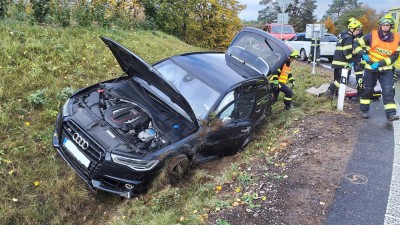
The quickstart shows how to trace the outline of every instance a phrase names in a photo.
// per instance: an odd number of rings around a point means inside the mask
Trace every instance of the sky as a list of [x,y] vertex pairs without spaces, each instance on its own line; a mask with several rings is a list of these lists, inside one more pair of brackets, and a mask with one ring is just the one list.
[[[247,5],[247,8],[240,13],[239,17],[244,20],[256,20],[258,15],[258,10],[261,10],[263,7],[259,4],[260,0],[239,0],[240,3],[243,4]],[[371,8],[375,9],[378,13],[381,11],[386,11],[392,7],[399,6],[400,6],[400,1],[398,0],[358,0],[358,2],[362,2],[368,4]],[[321,19],[322,17],[328,9],[328,4],[332,4],[333,0],[316,0],[317,2],[317,9],[313,13],[317,15],[318,19]]]

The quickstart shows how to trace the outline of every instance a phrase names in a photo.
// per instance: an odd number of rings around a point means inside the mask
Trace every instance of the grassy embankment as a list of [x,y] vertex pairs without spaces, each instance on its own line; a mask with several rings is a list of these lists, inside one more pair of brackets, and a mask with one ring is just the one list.
[[[216,209],[222,203],[215,191],[217,185],[233,179],[232,172],[236,164],[214,175],[210,175],[207,171],[198,169],[191,171],[190,181],[185,181],[182,187],[167,187],[159,191],[152,191],[145,195],[129,200],[122,200],[118,197],[91,192],[78,177],[57,154],[51,145],[51,141],[54,121],[60,106],[71,92],[91,84],[118,76],[122,73],[118,64],[109,50],[98,37],[103,36],[109,37],[121,43],[151,63],[171,55],[200,49],[186,44],[171,36],[155,31],[113,31],[91,28],[79,29],[32,26],[13,22],[3,21],[0,25],[0,158],[0,224],[30,224],[35,223],[70,224],[93,223],[166,224],[200,224],[207,217],[207,213]],[[308,68],[296,62],[297,68],[293,70],[297,80],[295,100],[297,107],[289,111],[281,110],[281,99],[274,110],[274,114],[264,125],[256,141],[241,154],[243,162],[251,160],[255,157],[269,157],[275,153],[270,153],[271,146],[279,144],[275,135],[280,130],[290,127],[294,120],[308,114],[318,113],[332,110],[335,106],[323,98],[316,98],[304,93],[305,87],[318,86],[329,79],[331,75],[318,70],[318,75],[311,76]]]

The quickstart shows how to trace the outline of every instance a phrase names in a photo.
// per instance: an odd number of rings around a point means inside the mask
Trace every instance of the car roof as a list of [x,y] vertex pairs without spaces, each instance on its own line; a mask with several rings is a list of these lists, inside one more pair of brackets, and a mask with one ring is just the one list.
[[220,93],[225,93],[229,89],[234,86],[248,79],[240,75],[227,65],[225,54],[221,52],[197,52],[193,53],[184,54],[172,57],[166,60],[171,60],[180,66],[184,69],[192,74],[215,90]]

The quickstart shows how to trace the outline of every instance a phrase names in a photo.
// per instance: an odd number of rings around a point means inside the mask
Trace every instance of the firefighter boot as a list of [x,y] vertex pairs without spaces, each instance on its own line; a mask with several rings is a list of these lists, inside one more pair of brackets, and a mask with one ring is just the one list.
[[387,118],[388,121],[392,121],[399,120],[399,116],[397,115],[389,115]]
[[369,117],[368,111],[362,111],[361,116],[362,118],[366,119],[370,118]]

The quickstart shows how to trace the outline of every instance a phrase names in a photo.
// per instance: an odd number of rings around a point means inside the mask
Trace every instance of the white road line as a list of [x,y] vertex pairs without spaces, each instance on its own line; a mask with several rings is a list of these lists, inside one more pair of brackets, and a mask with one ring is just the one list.
[[[388,201],[384,222],[384,225],[400,225],[400,168],[400,121],[395,121],[397,122],[393,122],[394,134],[394,152],[393,165],[391,182]],[[397,108],[399,110],[399,104]]]

